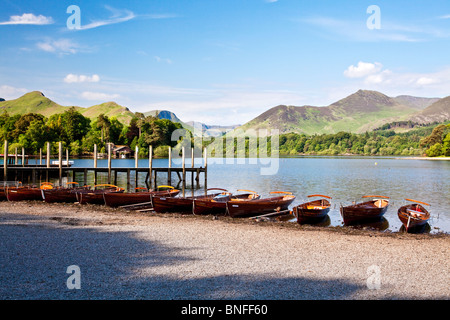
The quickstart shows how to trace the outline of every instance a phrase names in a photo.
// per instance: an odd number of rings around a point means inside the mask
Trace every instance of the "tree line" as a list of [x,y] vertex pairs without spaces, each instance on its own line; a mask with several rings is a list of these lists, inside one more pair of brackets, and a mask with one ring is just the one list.
[[152,145],[156,156],[166,156],[168,147],[178,144],[171,141],[172,131],[182,128],[180,124],[152,116],[145,116],[141,113],[136,113],[129,125],[124,125],[115,118],[101,114],[93,121],[83,115],[74,108],[70,108],[69,110],[59,114],[55,114],[47,118],[40,114],[34,113],[29,113],[21,115],[10,115],[6,112],[0,115],[0,140],[9,142],[9,152],[13,153],[24,148],[27,154],[38,154],[40,149],[46,152],[47,142],[50,142],[51,152],[58,152],[58,142],[62,142],[64,149],[68,149],[72,156],[79,156],[93,152],[95,143],[100,153],[105,153],[108,142],[117,145],[128,145],[133,149],[138,145],[140,156],[148,155],[149,146]]
[[443,156],[450,156],[450,124],[439,124],[430,126],[417,128],[406,132],[397,133],[393,130],[380,129],[362,134],[358,134],[346,132],[339,132],[335,134],[326,134],[307,136],[303,134],[290,133],[281,135],[279,142],[279,151],[281,155],[296,155],[300,154],[323,155],[340,155],[395,156],[421,156],[425,155],[430,157]]

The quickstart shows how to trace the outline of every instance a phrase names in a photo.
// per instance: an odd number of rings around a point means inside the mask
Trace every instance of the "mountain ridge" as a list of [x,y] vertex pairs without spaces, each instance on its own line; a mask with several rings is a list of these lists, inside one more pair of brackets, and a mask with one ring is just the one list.
[[[143,113],[147,116],[157,114],[159,118],[181,123],[183,127],[193,132],[194,126],[202,129],[203,134],[215,136],[238,129],[246,130],[271,129],[278,129],[280,133],[294,132],[308,134],[335,133],[342,131],[358,133],[372,130],[390,122],[411,120],[420,123],[442,122],[450,119],[450,97],[440,98],[426,98],[403,95],[395,97],[390,97],[378,91],[364,90],[359,90],[354,93],[327,106],[317,106],[305,105],[301,106],[281,105],[270,108],[253,119],[242,125],[225,126],[209,125],[198,122],[183,122],[172,112],[168,110],[153,110]],[[40,113],[47,117],[69,110],[70,106],[63,106],[47,98],[41,91],[32,91],[16,99],[0,101],[0,110],[6,111],[10,114]],[[92,120],[102,113],[110,117],[115,117],[121,122],[128,125],[135,114],[128,108],[111,101],[85,108],[73,106],[79,112]]]

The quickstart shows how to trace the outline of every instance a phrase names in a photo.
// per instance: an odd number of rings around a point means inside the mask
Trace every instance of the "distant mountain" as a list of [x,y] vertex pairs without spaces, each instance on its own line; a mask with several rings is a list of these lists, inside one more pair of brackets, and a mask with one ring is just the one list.
[[431,102],[428,98],[419,98],[407,96],[392,98],[376,91],[360,90],[355,93],[330,105],[325,107],[307,106],[288,106],[282,105],[274,107],[263,113],[259,116],[240,127],[245,131],[249,129],[278,129],[280,133],[292,132],[310,134],[333,133],[344,131],[358,133],[372,130],[379,127],[384,124],[396,121],[406,120],[414,114],[416,114],[419,108]]
[[173,112],[165,110],[152,110],[147,112],[146,113],[145,111],[144,116],[156,116],[160,119],[165,119],[169,120],[173,122],[184,124]]
[[394,98],[394,100],[403,105],[420,110],[422,110],[426,108],[441,99],[439,98],[429,98],[417,97],[406,95],[402,95]]
[[444,122],[450,120],[450,95],[437,101],[420,112],[411,116],[410,120],[414,122],[423,123],[440,122]]

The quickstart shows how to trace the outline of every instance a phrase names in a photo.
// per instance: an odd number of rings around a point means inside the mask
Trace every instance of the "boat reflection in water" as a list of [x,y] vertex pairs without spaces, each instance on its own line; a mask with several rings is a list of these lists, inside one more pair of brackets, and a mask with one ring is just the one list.
[[371,229],[380,231],[384,231],[388,229],[389,228],[389,224],[388,220],[384,217],[381,217],[375,220],[374,219],[370,220],[355,222],[354,222],[350,225],[352,228],[361,229]]
[[431,227],[429,223],[427,223],[411,228],[406,229],[406,227],[402,224],[399,230],[399,232],[405,232],[415,234],[430,233],[431,231]]

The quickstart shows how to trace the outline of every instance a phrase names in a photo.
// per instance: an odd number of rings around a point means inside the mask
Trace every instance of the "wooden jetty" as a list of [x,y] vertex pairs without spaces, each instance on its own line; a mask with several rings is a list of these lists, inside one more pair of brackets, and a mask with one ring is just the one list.
[[[33,156],[25,155],[23,147],[21,156],[17,154],[17,148],[15,154],[8,154],[8,142],[5,141],[3,155],[0,155],[3,160],[3,181],[20,181],[34,184],[38,181],[47,181],[51,178],[58,178],[61,186],[63,177],[71,177],[71,181],[87,184],[89,172],[94,174],[94,184],[97,184],[97,173],[107,173],[107,178],[108,184],[117,184],[118,173],[125,173],[127,177],[127,189],[129,190],[132,185],[137,189],[139,173],[147,173],[144,181],[148,189],[157,187],[157,182],[158,173],[163,173],[167,174],[167,184],[172,186],[172,173],[176,174],[178,178],[177,186],[181,184],[184,197],[186,186],[186,178],[187,174],[191,173],[191,188],[194,188],[194,179],[196,183],[196,188],[200,188],[200,174],[204,173],[204,189],[207,190],[207,158],[206,147],[203,151],[203,167],[194,167],[194,151],[192,147],[191,167],[186,167],[185,148],[182,148],[182,167],[172,167],[172,150],[169,146],[169,163],[168,167],[153,167],[153,151],[151,145],[149,152],[149,163],[148,167],[138,167],[138,147],[136,147],[135,156],[135,167],[112,167],[112,163],[111,144],[108,144],[107,163],[107,167],[98,167],[97,162],[98,157],[97,148],[95,144],[93,156],[94,163],[93,167],[71,167],[72,161],[69,160],[69,154],[67,149],[65,155],[65,160],[63,160],[62,142],[59,143],[59,149],[57,161],[51,161],[50,148],[50,143],[47,143],[47,155],[43,157],[41,149],[39,156]],[[29,158],[39,158],[35,164],[29,164]],[[76,181],[76,175],[82,173],[82,181]],[[132,173],[134,173],[134,178],[133,185],[131,182]]]

